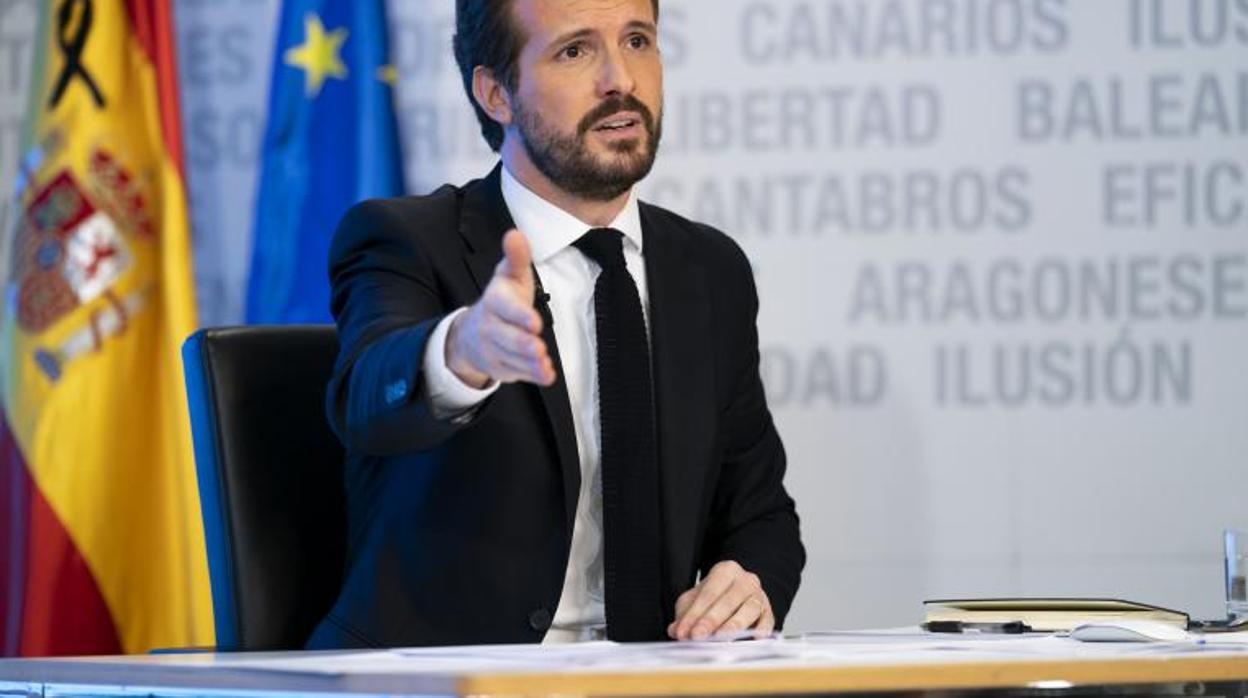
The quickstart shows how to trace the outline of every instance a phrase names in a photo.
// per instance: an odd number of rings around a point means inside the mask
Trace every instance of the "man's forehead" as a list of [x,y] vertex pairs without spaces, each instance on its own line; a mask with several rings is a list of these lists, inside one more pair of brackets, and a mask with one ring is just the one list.
[[652,0],[513,0],[513,15],[529,37],[550,39],[568,32],[585,30],[596,31],[610,31],[620,29],[631,23],[638,22],[653,24],[655,20]]

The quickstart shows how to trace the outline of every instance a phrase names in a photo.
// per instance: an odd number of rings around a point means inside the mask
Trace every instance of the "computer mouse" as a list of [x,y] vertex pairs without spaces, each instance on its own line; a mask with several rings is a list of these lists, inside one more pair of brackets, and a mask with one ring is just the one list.
[[1164,622],[1148,620],[1124,619],[1100,621],[1079,625],[1070,632],[1070,638],[1087,642],[1172,642],[1189,640],[1190,636],[1185,630]]

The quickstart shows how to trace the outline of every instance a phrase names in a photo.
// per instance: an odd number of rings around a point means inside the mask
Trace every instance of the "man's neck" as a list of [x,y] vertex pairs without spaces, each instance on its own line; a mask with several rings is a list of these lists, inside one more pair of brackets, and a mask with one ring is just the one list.
[[502,154],[504,165],[517,181],[538,196],[572,215],[589,226],[604,227],[612,223],[627,204],[631,192],[631,188],[613,199],[605,201],[591,200],[571,194],[556,185],[539,170],[535,167],[529,158],[516,155],[505,148]]

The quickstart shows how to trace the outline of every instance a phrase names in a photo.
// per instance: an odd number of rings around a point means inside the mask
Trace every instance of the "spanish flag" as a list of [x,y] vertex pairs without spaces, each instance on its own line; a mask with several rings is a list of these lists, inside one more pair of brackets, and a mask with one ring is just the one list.
[[211,604],[178,345],[196,326],[189,250],[187,205],[170,0],[50,0],[42,8],[18,177],[19,216],[7,235],[5,304],[0,329],[0,389],[4,422],[0,438],[0,647],[6,655],[111,653],[212,644]]

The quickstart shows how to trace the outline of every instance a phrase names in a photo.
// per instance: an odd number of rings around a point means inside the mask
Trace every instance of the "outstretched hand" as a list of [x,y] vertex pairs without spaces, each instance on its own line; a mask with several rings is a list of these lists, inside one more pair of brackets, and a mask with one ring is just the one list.
[[543,324],[541,316],[534,308],[535,285],[529,245],[526,236],[514,229],[507,232],[502,241],[504,254],[481,298],[453,321],[447,335],[446,358],[448,367],[466,384],[479,388],[486,386],[490,381],[509,382],[523,381],[545,386],[552,385],[556,377],[553,364],[541,335]]

